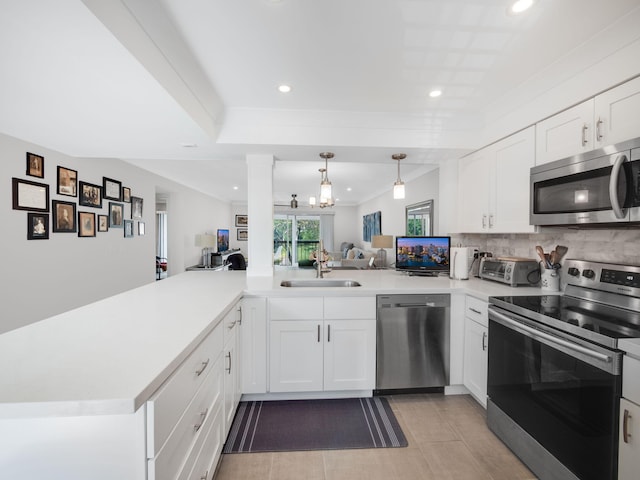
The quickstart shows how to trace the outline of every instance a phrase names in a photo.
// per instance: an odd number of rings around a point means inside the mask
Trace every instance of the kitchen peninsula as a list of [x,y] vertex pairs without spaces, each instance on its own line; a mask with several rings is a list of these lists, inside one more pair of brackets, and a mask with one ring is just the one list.
[[170,461],[182,478],[191,478],[192,472],[211,480],[239,395],[242,385],[236,371],[238,358],[265,366],[266,358],[247,357],[241,347],[252,338],[248,328],[260,321],[264,327],[268,321],[267,299],[284,298],[334,297],[333,306],[339,306],[342,298],[374,298],[378,293],[452,293],[452,345],[451,384],[462,388],[462,356],[464,329],[464,305],[467,294],[485,302],[489,296],[538,293],[539,289],[531,287],[514,288],[482,280],[454,281],[446,277],[428,278],[410,277],[391,270],[373,271],[332,271],[327,279],[354,279],[362,286],[345,288],[289,288],[279,286],[283,279],[315,280],[315,272],[308,270],[283,270],[270,277],[247,277],[243,271],[186,272],[0,335],[0,360],[6,367],[0,374],[0,467],[7,478],[39,478],[147,479],[164,477],[156,466]]

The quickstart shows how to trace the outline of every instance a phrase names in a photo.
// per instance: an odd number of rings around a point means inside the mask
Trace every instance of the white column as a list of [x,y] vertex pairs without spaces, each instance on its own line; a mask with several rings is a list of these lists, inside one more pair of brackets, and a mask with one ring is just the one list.
[[246,155],[248,170],[248,263],[247,276],[273,276],[273,168],[274,162],[273,155]]

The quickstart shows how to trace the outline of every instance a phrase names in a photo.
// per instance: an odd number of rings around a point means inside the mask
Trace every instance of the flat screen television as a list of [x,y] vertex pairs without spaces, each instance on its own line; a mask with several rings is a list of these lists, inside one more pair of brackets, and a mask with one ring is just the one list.
[[449,274],[450,264],[450,237],[442,236],[400,236],[396,238],[396,253],[395,266],[396,270],[406,272],[410,274],[435,275],[442,273]]
[[229,248],[229,229],[217,229],[217,252],[221,253],[227,251]]

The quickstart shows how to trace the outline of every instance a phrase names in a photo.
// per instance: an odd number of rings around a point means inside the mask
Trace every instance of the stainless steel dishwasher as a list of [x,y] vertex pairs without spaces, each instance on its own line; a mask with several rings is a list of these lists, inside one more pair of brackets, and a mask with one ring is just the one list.
[[384,393],[388,391],[440,391],[449,383],[450,351],[450,294],[404,294],[400,295],[377,295],[377,352],[376,393]]

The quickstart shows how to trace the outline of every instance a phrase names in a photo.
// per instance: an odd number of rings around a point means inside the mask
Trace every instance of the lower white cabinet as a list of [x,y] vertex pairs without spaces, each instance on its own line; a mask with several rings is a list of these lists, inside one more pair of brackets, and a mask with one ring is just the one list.
[[223,320],[223,327],[225,336],[222,362],[223,360],[224,394],[224,429],[225,437],[230,429],[242,393],[240,352],[241,334],[241,310],[238,304],[230,311],[229,311]]
[[[375,297],[315,297],[311,298],[280,298],[270,300],[271,318],[269,331],[270,341],[269,368],[270,392],[306,392],[360,390],[372,390],[375,386]],[[315,319],[295,319],[301,317],[315,317]]]
[[267,299],[263,297],[249,297],[242,300],[241,320],[242,324],[241,347],[241,378],[242,394],[262,394],[267,393]]
[[488,340],[488,303],[473,297],[467,296],[465,315],[464,348],[464,361],[463,382],[465,387],[469,390],[476,400],[486,408],[487,388]]
[[618,480],[636,480],[640,471],[640,381],[640,360],[625,355],[623,362],[623,397],[620,401],[619,453]]

